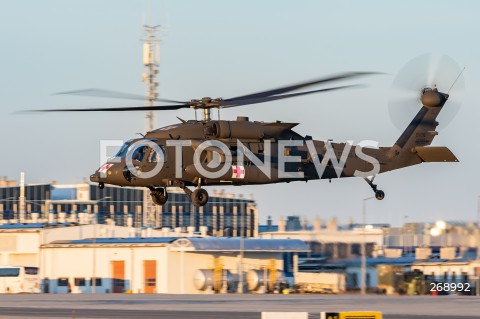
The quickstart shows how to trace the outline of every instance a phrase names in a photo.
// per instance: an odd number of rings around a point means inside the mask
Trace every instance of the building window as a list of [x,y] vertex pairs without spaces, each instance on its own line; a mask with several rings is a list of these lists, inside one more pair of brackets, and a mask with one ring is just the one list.
[[1,268],[0,271],[0,277],[19,277],[20,273],[20,268]]
[[145,281],[145,286],[150,287],[155,287],[156,285],[156,278],[146,278]]
[[358,281],[358,277],[357,273],[350,273],[352,274],[347,274],[349,280],[348,280],[350,284],[350,287],[355,288],[357,288],[359,286]]
[[125,285],[125,280],[116,278],[113,278],[113,292],[123,292]]
[[[102,278],[95,278],[95,286],[98,287],[102,286]],[[89,281],[91,282],[91,286],[93,286],[93,278]]]
[[37,275],[38,273],[38,267],[25,267],[25,274],[30,275]]
[[68,286],[68,278],[58,278],[57,281],[57,286],[66,287]]
[[74,278],[74,285],[77,286],[86,286],[86,282],[85,278]]

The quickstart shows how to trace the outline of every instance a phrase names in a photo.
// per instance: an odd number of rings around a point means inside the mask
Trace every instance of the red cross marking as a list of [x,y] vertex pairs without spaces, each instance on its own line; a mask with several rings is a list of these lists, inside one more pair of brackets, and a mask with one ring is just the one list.
[[244,166],[238,165],[232,165],[232,178],[234,178],[243,179],[245,176],[245,171]]

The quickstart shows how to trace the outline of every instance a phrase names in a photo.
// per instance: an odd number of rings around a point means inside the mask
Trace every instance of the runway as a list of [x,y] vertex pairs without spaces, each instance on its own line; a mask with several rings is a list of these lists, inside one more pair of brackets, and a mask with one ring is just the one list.
[[[133,310],[95,309],[81,309],[77,310],[61,309],[24,309],[20,311],[18,308],[13,307],[11,308],[0,308],[1,313],[0,318],[36,318],[40,319],[45,318],[74,318],[78,319],[89,318],[131,318],[154,319],[158,318],[167,319],[178,319],[183,318],[187,319],[191,318],[194,319],[260,319],[260,313],[254,312],[210,312],[172,311],[160,311],[145,310],[141,311]],[[417,319],[452,318],[452,316],[421,316],[388,314],[383,317],[389,319]],[[309,319],[319,319],[320,317],[318,313],[309,315]],[[479,318],[474,316],[463,316],[454,318],[471,319]]]
[[135,294],[131,295],[123,294],[55,294],[40,294],[36,295],[0,295],[0,319],[13,318],[127,318],[202,319],[206,318],[219,319],[260,319],[261,311],[309,312],[311,319],[319,318],[320,311],[357,311],[361,310],[382,311],[386,319],[455,318],[471,319],[477,318],[480,311],[479,298],[470,296],[381,296],[371,295],[367,296],[351,295],[185,295]]

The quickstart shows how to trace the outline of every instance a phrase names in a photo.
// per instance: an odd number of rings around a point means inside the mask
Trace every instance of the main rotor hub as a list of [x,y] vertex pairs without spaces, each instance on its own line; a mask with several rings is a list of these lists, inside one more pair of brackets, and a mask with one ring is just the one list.
[[200,100],[196,99],[191,100],[188,104],[191,108],[200,109],[218,108],[222,106],[223,104],[223,100],[224,99],[220,98],[213,99],[209,97],[205,97],[201,99]]

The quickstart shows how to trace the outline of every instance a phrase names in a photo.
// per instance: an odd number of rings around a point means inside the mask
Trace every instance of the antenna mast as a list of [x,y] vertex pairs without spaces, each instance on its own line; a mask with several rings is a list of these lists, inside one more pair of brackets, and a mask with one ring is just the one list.
[[[151,107],[154,106],[155,102],[159,95],[157,88],[159,84],[156,80],[156,78],[159,72],[160,48],[160,41],[156,35],[164,29],[159,25],[154,26],[144,25],[145,37],[143,47],[143,63],[147,70],[143,73],[142,80],[147,84],[146,99],[146,104]],[[144,223],[151,227],[155,226],[155,222],[156,208],[148,192],[144,190],[143,197],[143,213]],[[146,133],[154,129],[154,111],[146,111],[145,118],[145,127]]]
[[[144,30],[146,35],[143,46],[143,63],[146,68],[142,78],[145,83],[146,81],[147,87],[146,98],[147,106],[153,106],[159,94],[157,88],[159,84],[156,80],[156,77],[158,73],[160,54],[160,41],[156,35],[164,29],[159,25],[154,26],[144,25]],[[154,111],[147,111],[145,117],[145,126],[146,132],[152,131],[154,128]]]

